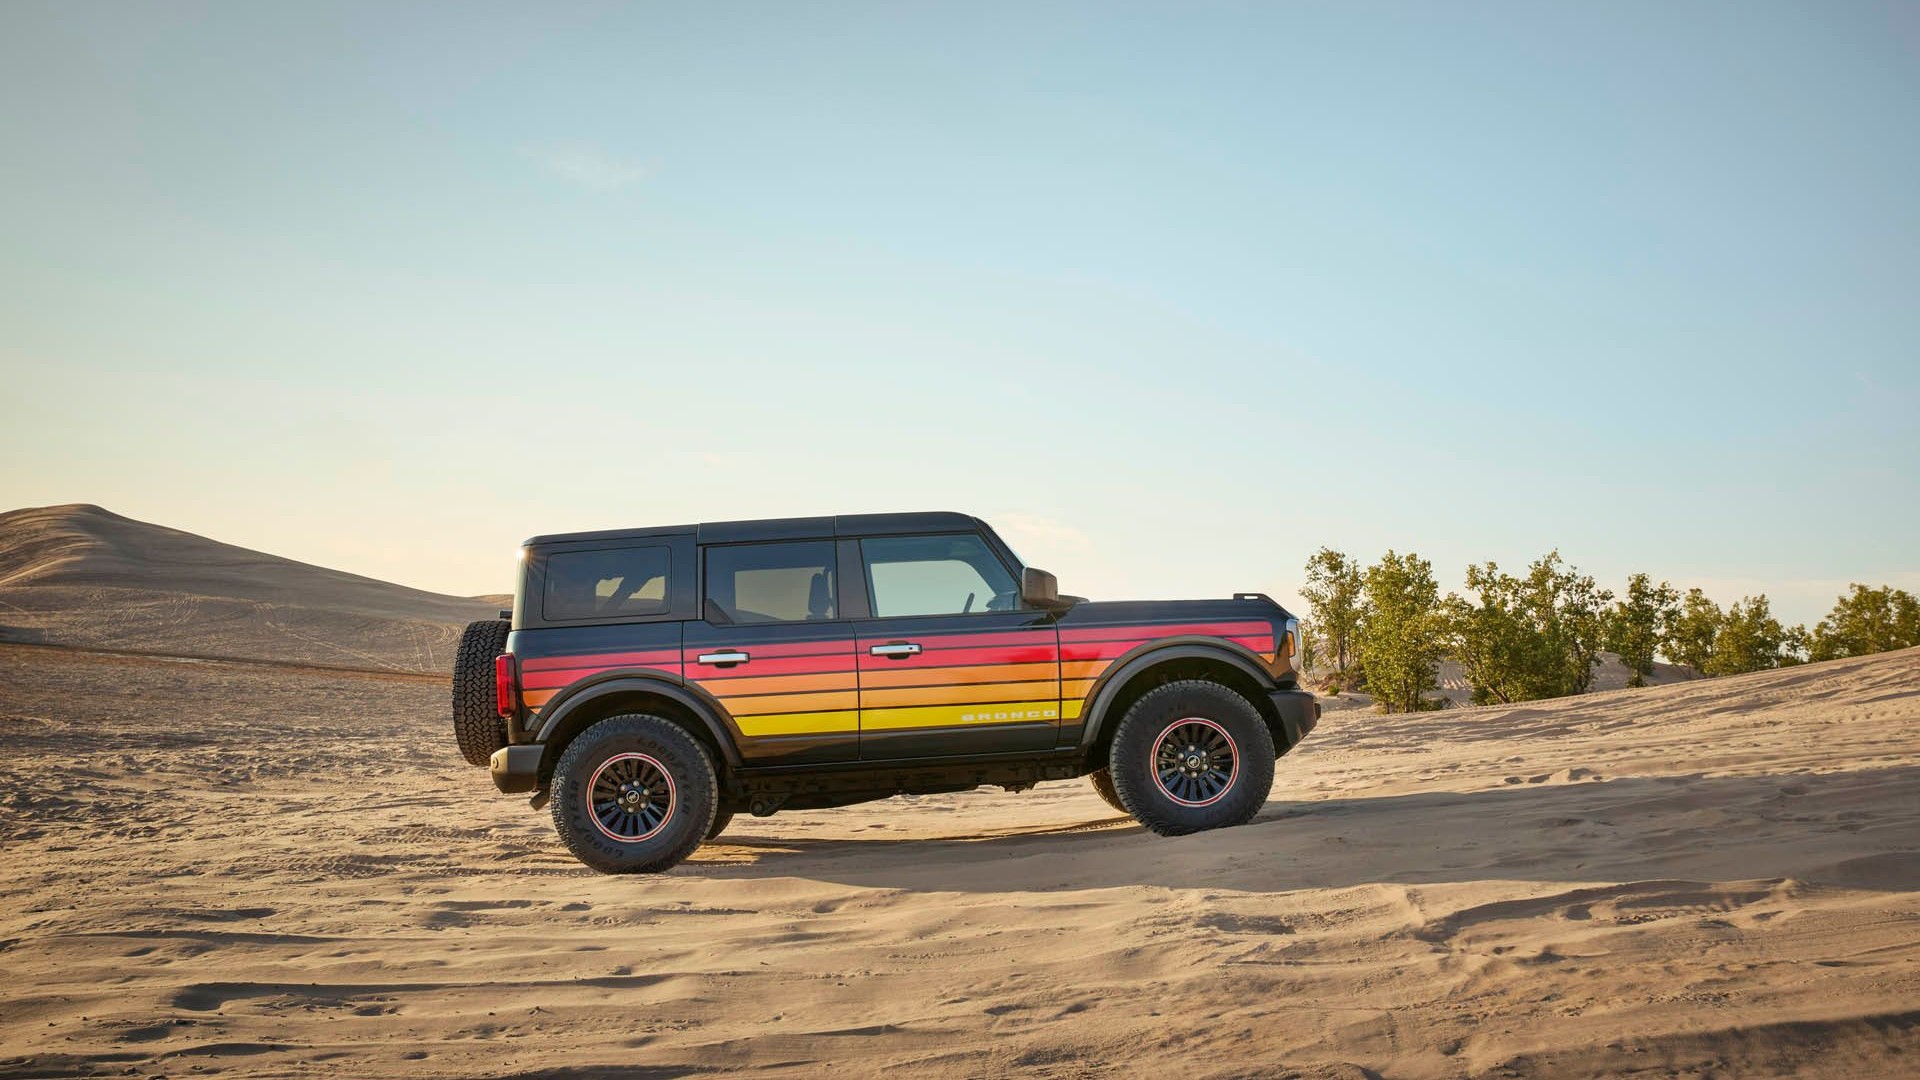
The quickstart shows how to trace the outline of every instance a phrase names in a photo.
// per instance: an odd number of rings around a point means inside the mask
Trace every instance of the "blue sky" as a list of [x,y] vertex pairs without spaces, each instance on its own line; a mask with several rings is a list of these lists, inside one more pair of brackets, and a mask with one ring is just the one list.
[[1640,568],[1728,599],[1765,590],[1790,619],[1815,619],[1849,579],[1920,586],[1920,9],[1910,4],[1488,5],[110,5],[14,2],[0,11],[0,506],[85,501],[246,545],[447,592],[504,590],[517,540],[536,531],[788,514],[954,507],[991,517],[1069,590],[1103,596],[1295,592],[1303,559],[1322,543],[1371,559],[1388,546],[1427,554],[1449,588],[1470,560],[1520,564],[1551,547],[1610,584]]

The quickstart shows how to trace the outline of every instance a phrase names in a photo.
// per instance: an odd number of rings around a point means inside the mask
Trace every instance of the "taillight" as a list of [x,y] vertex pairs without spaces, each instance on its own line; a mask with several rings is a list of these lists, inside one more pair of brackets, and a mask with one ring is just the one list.
[[497,711],[500,716],[511,716],[516,708],[516,690],[514,678],[514,657],[510,654],[499,654],[495,661]]

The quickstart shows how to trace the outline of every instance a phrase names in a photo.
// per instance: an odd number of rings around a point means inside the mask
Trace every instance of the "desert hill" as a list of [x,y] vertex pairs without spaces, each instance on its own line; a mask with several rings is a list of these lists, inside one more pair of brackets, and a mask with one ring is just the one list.
[[93,505],[75,504],[15,510],[0,515],[0,640],[106,647],[199,656],[238,657],[399,670],[445,672],[461,627],[469,621],[492,616],[501,606],[494,597],[470,598],[436,594],[234,546],[183,531],[127,518]]

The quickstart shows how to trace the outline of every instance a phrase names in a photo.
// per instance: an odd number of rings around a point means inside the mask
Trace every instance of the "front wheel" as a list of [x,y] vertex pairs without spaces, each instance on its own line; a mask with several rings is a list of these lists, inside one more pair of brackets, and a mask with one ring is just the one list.
[[1110,759],[1110,775],[1117,798],[1140,823],[1157,834],[1169,836],[1246,823],[1259,811],[1271,789],[1276,754],[1270,730],[1254,706],[1234,690],[1208,681],[1190,680],[1166,684],[1143,695],[1126,713],[1115,732]]
[[587,866],[604,873],[644,873],[665,871],[686,858],[707,836],[715,818],[718,792],[713,763],[706,749],[684,729],[661,717],[639,714],[618,716],[595,723],[567,745],[555,767],[551,804],[555,827],[568,849]]
[[1104,768],[1088,774],[1088,779],[1092,787],[1102,800],[1114,809],[1124,814],[1130,813],[1126,806],[1121,803],[1115,790],[1110,770]]

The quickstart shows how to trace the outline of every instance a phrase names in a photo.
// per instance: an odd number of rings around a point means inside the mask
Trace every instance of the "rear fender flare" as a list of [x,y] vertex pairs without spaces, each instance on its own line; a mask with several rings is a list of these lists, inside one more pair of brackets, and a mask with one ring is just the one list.
[[642,692],[666,698],[682,706],[704,725],[730,767],[740,767],[742,760],[739,752],[738,733],[724,709],[702,690],[673,680],[665,674],[634,670],[614,670],[597,674],[568,687],[543,709],[535,741],[550,747],[545,756],[551,756],[550,739],[561,730],[570,715],[597,702],[618,694]]
[[1101,675],[1089,694],[1082,715],[1081,748],[1091,748],[1111,719],[1108,714],[1114,701],[1132,678],[1153,666],[1175,660],[1204,659],[1226,663],[1243,672],[1258,686],[1269,689],[1275,686],[1273,676],[1259,656],[1238,643],[1203,637],[1178,637],[1146,643],[1121,656]]

